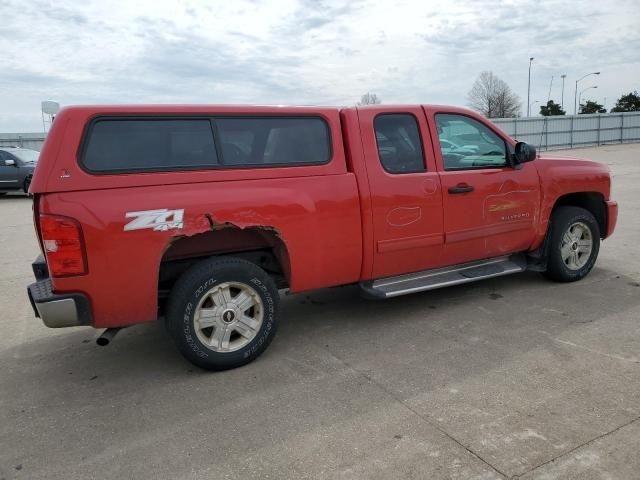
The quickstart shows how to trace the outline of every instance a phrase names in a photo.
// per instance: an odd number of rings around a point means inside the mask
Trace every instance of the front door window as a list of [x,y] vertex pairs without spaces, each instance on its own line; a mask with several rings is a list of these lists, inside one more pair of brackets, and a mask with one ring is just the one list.
[[484,168],[503,167],[507,166],[507,148],[502,138],[476,120],[463,115],[453,114],[436,114],[436,121],[439,141],[445,170],[462,170]]

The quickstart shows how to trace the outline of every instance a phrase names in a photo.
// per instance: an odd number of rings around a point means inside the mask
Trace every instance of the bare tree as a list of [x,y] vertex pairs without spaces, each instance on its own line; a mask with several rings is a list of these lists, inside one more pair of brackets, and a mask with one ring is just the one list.
[[484,71],[479,76],[474,83],[468,95],[469,106],[488,118],[506,118],[517,117],[520,113],[521,103],[519,98],[510,88],[505,82],[489,71]]
[[375,93],[371,93],[367,92],[367,93],[361,96],[361,100],[356,104],[360,106],[365,105],[370,105],[381,104],[381,100]]

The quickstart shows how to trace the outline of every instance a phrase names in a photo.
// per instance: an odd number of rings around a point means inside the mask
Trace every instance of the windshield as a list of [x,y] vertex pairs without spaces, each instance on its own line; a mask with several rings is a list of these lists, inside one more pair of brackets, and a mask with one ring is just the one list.
[[40,152],[33,150],[25,149],[13,150],[12,154],[22,161],[26,163],[33,163],[37,162],[40,154]]

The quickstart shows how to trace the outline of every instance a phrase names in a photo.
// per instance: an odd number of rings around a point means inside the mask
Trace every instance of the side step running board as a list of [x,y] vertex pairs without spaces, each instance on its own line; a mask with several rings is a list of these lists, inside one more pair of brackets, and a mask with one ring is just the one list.
[[361,282],[360,286],[366,295],[376,298],[387,298],[454,285],[521,272],[526,270],[527,264],[526,257],[520,253],[515,255],[498,257],[474,262],[396,276]]

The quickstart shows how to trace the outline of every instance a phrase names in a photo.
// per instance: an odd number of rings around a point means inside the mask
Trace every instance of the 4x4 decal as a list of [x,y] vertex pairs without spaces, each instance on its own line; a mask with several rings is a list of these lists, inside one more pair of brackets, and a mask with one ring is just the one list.
[[124,226],[124,231],[147,229],[152,229],[155,231],[166,231],[170,229],[179,229],[183,228],[184,209],[177,209],[173,210],[165,209],[130,212],[125,213],[125,218],[135,218]]

